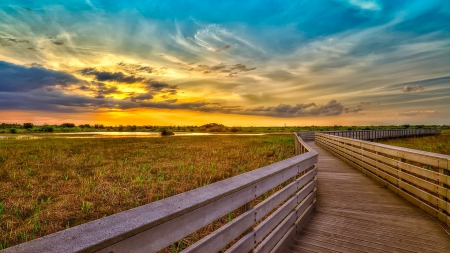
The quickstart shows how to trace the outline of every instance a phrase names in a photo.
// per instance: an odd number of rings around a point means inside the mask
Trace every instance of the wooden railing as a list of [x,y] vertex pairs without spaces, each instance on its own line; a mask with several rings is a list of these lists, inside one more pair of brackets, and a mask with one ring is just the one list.
[[352,138],[352,139],[373,140],[378,139],[399,138],[420,136],[431,135],[435,135],[440,134],[440,130],[436,129],[394,129],[392,130],[361,130],[335,131],[330,131],[308,132],[298,132],[301,138],[306,141],[315,141],[315,133],[321,133],[338,136]]
[[4,250],[5,253],[16,252],[158,252],[217,220],[244,206],[246,211],[188,247],[182,252],[218,252],[226,248],[226,252],[281,252],[299,230],[314,209],[316,196],[317,172],[315,165],[318,159],[318,153],[309,147],[295,134],[296,156],[241,175],[155,202],[68,229]]
[[[316,133],[315,138],[317,144],[337,155],[370,177],[376,180],[386,187],[433,216],[445,223],[450,227],[450,173],[449,168],[450,156],[410,149],[376,143],[342,137],[338,136],[339,134],[332,135],[323,133]],[[369,139],[375,136],[391,136],[400,132],[390,132],[384,133],[381,132],[370,134]],[[431,134],[424,129],[417,134]],[[363,135],[356,137],[363,138],[368,138]]]

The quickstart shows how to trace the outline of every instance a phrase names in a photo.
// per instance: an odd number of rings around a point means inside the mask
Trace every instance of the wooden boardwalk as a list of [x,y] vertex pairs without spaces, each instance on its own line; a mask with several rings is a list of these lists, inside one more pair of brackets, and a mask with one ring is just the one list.
[[399,196],[367,177],[362,173],[312,142],[307,143],[319,153],[319,161],[317,165],[319,169],[318,178],[318,185],[317,208],[301,232],[292,242],[284,252],[420,252],[432,252],[437,253],[450,252],[450,231],[444,224]]

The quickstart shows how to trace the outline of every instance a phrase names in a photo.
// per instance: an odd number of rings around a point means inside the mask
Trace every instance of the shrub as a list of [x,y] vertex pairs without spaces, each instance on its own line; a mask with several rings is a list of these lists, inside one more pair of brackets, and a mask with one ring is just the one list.
[[11,128],[10,130],[9,128],[9,132],[14,134],[18,133],[18,130],[15,128]]
[[46,126],[42,129],[46,132],[54,132],[54,130],[55,130],[53,126]]
[[163,136],[167,136],[174,135],[173,131],[169,130],[165,128],[163,130],[162,128],[161,135]]
[[[241,130],[235,127],[234,127],[229,130],[232,132],[238,132]],[[269,130],[270,130],[270,129],[269,128]]]

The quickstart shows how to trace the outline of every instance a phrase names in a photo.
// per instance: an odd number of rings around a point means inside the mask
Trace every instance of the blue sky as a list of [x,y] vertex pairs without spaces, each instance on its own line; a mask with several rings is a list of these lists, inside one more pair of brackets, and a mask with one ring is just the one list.
[[450,1],[383,1],[361,0],[271,1],[105,1],[96,0],[76,1],[5,1],[0,2],[0,122],[15,122],[58,123],[62,122],[120,124],[125,121],[137,124],[201,124],[213,121],[229,125],[300,125],[450,124]]

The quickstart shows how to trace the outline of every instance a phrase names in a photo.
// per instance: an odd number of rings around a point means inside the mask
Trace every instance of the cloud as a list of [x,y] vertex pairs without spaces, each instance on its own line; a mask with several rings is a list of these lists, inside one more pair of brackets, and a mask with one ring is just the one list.
[[248,68],[246,65],[242,64],[229,65],[222,63],[219,64],[211,66],[210,65],[202,64],[196,66],[190,69],[189,71],[194,71],[199,72],[204,74],[219,73],[224,73],[228,75],[226,76],[236,77],[238,73],[242,72],[246,72],[257,69],[255,68],[257,67]]
[[47,87],[53,87],[58,85],[62,86],[66,86],[74,84],[82,84],[86,82],[77,78],[74,76],[65,72],[52,70],[40,67],[37,65],[33,65],[30,67],[26,67],[2,61],[0,61],[0,92],[10,92],[27,91]]
[[261,106],[249,109],[246,109],[246,112],[252,112],[256,115],[260,115],[280,117],[293,117],[316,116],[323,116],[340,115],[344,110],[344,106],[340,103],[335,100],[331,100],[323,105],[319,105],[319,106],[314,103],[304,104],[298,104],[294,106],[287,104],[280,104],[276,106],[267,107]]
[[245,94],[241,94],[240,96],[253,103],[258,103],[270,101],[272,100],[272,95],[269,91],[268,93],[254,94],[247,93]]
[[351,6],[356,7],[362,10],[371,11],[379,11],[381,10],[381,6],[379,2],[375,0],[340,0],[338,1],[345,2]]
[[172,85],[161,81],[157,81],[152,79],[149,79],[144,82],[146,85],[147,90],[150,92],[163,92],[172,94],[176,94],[177,92],[178,86],[176,85]]
[[145,80],[145,78],[132,76],[127,76],[125,75],[121,72],[116,72],[98,71],[94,68],[86,68],[79,71],[82,75],[89,76],[94,76],[94,78],[98,81],[102,81],[100,82],[106,81],[122,83],[129,83],[127,84],[137,83],[141,82]]
[[89,90],[97,92],[95,98],[105,98],[106,94],[107,95],[122,93],[122,92],[119,91],[117,87],[109,85],[104,84],[106,83],[98,82],[92,82],[92,86],[93,84],[95,88],[88,88],[85,86],[81,86],[80,89],[83,90]]
[[200,102],[178,103],[174,99],[158,102],[151,102],[153,95],[148,93],[144,94],[133,94],[125,99],[115,99],[110,97],[106,97],[100,93],[93,97],[75,94],[70,94],[64,93],[60,90],[53,90],[47,91],[39,90],[35,90],[30,92],[0,92],[0,110],[36,110],[52,112],[63,112],[68,113],[91,112],[97,110],[122,110],[144,108],[177,109],[182,109],[203,111],[202,107],[209,103]]
[[355,106],[357,107],[350,107],[344,108],[345,113],[356,113],[364,109],[360,106]]
[[288,81],[299,77],[287,71],[283,70],[275,70],[277,71],[268,72],[267,74],[263,74],[262,76],[267,77],[275,81]]
[[236,64],[231,66],[231,70],[238,72],[245,72],[253,70],[257,69],[255,68],[257,67],[250,68],[246,68],[248,67],[242,64]]
[[215,52],[219,52],[230,48],[232,46],[228,44],[229,45],[227,45],[222,48],[215,50]]
[[405,112],[397,113],[397,115],[404,116],[423,116],[435,114],[436,112],[435,110],[432,110],[428,111],[409,111]]
[[120,66],[129,73],[135,74],[140,73],[153,74],[157,74],[161,71],[157,69],[157,68],[149,66],[137,64],[128,64],[121,62],[116,65]]
[[0,40],[4,40],[9,41],[15,43],[30,43],[30,41],[28,40],[21,39],[15,38],[11,38],[3,37],[5,38],[0,38]]
[[424,88],[423,87],[419,85],[411,86],[406,85],[406,86],[403,87],[402,91],[405,92],[419,92],[424,90]]
[[141,102],[153,99],[154,97],[153,95],[149,93],[144,93],[146,94],[138,94],[130,97],[130,100],[134,102]]
[[65,42],[57,41],[53,41],[52,43],[56,45],[63,45],[64,43]]

